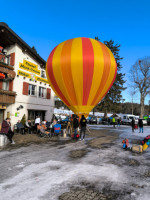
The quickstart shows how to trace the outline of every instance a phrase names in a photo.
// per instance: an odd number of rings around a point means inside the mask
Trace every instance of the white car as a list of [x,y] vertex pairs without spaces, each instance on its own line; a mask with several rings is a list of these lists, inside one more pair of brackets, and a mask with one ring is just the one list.
[[143,125],[147,125],[147,120],[143,118],[142,117]]

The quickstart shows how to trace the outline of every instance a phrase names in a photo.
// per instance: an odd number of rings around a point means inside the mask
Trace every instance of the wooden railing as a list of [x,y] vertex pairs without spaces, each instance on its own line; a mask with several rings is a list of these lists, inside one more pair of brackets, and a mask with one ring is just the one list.
[[11,104],[15,103],[16,92],[3,90],[0,90],[0,103],[5,103],[8,104],[6,103]]

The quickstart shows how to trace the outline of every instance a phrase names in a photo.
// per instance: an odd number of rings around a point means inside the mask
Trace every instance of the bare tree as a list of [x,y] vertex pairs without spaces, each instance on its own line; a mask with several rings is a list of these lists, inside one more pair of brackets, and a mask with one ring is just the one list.
[[136,92],[134,87],[131,87],[130,93],[132,105],[132,116],[134,113],[134,102],[133,104],[135,94]]
[[149,93],[150,95],[150,57],[145,57],[147,58],[140,59],[132,66],[130,71],[131,77],[132,82],[134,87],[139,90],[140,94],[140,117],[143,117],[144,113],[144,102],[145,98]]

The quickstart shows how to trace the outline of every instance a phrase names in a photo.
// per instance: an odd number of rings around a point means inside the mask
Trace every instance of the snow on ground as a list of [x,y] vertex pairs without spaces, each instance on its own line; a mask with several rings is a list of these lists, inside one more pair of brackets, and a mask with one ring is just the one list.
[[[98,166],[82,163],[74,164],[66,162],[62,162],[49,160],[50,161],[38,164],[32,164],[24,168],[22,172],[12,178],[9,179],[5,182],[0,185],[0,192],[2,199],[19,199],[23,200],[30,199],[35,199],[33,200],[39,199],[45,195],[48,191],[50,194],[50,199],[56,199],[56,197],[62,193],[72,185],[78,185],[82,181],[91,182],[92,180],[94,184],[95,180],[97,182],[102,178],[107,179],[107,181],[111,181],[119,183],[125,181],[119,179],[120,176],[124,176],[117,166],[112,165]],[[113,175],[110,171],[110,166],[113,171]]]
[[[144,127],[144,134],[139,134],[137,130],[133,135],[130,128],[130,127],[126,126],[114,129],[120,136],[112,146],[108,146],[108,148],[94,149],[88,147],[86,141],[84,142],[71,143],[62,145],[46,144],[32,145],[14,150],[0,152],[0,199],[5,200],[50,200],[57,200],[59,195],[70,190],[70,187],[75,186],[83,187],[83,183],[94,185],[99,191],[109,187],[111,191],[116,191],[125,195],[121,200],[131,199],[132,200],[148,200],[150,193],[149,189],[150,185],[150,178],[144,176],[145,172],[150,169],[149,149],[142,154],[137,155],[129,151],[123,151],[121,142],[123,138],[127,137],[131,141],[134,139],[142,139],[149,134],[150,128],[148,127]],[[88,151],[85,157],[74,159],[69,156],[71,150],[84,149],[85,147]],[[115,131],[112,127],[98,125],[89,127],[92,129],[102,129],[106,128],[110,131]],[[137,165],[132,165],[132,160],[136,161]]]
[[136,137],[140,137],[142,138],[148,136],[146,135],[150,135],[150,126],[144,126],[143,131],[143,133],[139,133],[139,129],[135,129],[134,133],[132,133],[132,128],[131,126],[123,125],[122,125],[119,127],[116,126],[115,129],[111,124],[110,126],[106,125],[88,125],[89,128],[93,130],[101,130],[105,128],[105,129],[107,128],[109,130],[114,130],[112,131],[116,130],[114,131],[123,133],[120,135],[127,137],[127,138],[129,137],[133,137],[131,138],[138,136]]

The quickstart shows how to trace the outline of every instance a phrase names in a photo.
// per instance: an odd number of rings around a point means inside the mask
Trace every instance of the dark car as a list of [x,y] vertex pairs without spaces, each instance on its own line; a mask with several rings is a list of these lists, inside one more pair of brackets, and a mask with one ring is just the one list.
[[92,117],[89,121],[90,124],[97,124],[97,117]]
[[87,123],[89,124],[92,117],[89,116],[87,119]]
[[150,118],[147,118],[147,125],[149,125],[150,127]]
[[102,118],[102,124],[107,125],[108,123],[108,118]]

